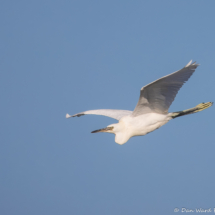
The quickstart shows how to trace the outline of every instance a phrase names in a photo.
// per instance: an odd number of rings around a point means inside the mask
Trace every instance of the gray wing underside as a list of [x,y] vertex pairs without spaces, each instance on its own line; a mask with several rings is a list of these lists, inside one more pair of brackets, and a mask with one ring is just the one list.
[[75,117],[77,116],[78,117],[89,114],[97,115],[101,115],[116,119],[116,120],[120,120],[123,116],[131,115],[132,113],[132,111],[127,110],[123,110],[107,109],[100,109],[96,110],[90,110],[76,114],[71,116],[72,115],[66,114],[66,118]]
[[164,114],[168,113],[168,110],[178,92],[183,85],[191,76],[194,72],[195,70],[198,66],[199,65],[194,62],[194,64],[191,60],[185,67],[169,75],[163,77],[141,88],[139,101],[138,102],[132,114],[134,116],[136,116],[148,113],[152,113],[152,112]]

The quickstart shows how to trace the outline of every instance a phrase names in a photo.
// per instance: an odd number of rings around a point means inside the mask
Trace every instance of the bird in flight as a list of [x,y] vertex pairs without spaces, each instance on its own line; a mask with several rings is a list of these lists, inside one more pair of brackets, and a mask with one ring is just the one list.
[[182,86],[191,76],[199,65],[194,62],[194,64],[191,60],[185,67],[169,75],[163,77],[141,88],[139,100],[134,110],[135,111],[124,110],[106,109],[90,110],[73,115],[66,114],[66,118],[75,117],[79,117],[88,114],[101,115],[113,118],[119,121],[118,123],[109,125],[105,128],[100,129],[90,132],[93,133],[101,132],[114,133],[115,135],[115,142],[121,145],[127,142],[131,137],[144,135],[155,130],[159,128],[171,120],[177,117],[186,115],[198,112],[212,106],[213,102],[201,103],[193,108],[182,111],[168,113],[168,110],[174,99],[179,90]]

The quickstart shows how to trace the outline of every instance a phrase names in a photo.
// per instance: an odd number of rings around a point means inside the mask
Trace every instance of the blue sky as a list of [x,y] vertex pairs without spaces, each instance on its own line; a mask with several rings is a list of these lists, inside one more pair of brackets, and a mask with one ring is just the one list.
[[202,102],[215,101],[214,96],[215,27],[214,1],[157,1],[122,1],[118,0],[100,1],[47,1],[4,1],[0,3],[1,38],[0,43],[0,66],[1,70],[0,87],[1,92],[0,157],[0,213],[6,215],[45,215],[49,214],[104,215],[174,214],[174,208],[215,208],[214,139],[214,106],[199,113],[173,120],[161,128],[145,136],[132,138],[125,144],[121,146],[115,143],[113,134],[91,134],[90,132],[116,122],[114,119],[98,116],[87,116],[65,120],[65,113],[75,114],[84,110],[109,108],[133,110],[137,103],[141,87],[159,78],[182,68],[192,59],[200,64],[195,73],[179,92],[169,111],[177,111],[191,108]]

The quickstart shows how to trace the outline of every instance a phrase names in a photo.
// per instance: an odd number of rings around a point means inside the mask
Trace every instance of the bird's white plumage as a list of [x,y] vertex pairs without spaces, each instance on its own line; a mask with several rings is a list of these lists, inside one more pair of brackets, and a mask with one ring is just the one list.
[[67,118],[73,117],[67,113],[66,115],[66,119]]
[[155,113],[146,113],[148,114],[139,115],[138,117],[134,117],[131,115],[126,116],[122,118],[121,119],[118,124],[114,124],[107,126],[114,127],[114,130],[109,132],[110,133],[114,133],[115,135],[115,142],[121,145],[128,141],[131,137],[136,136],[140,136],[145,135],[159,128],[170,120],[172,119],[170,115],[167,114],[167,115]]
[[168,110],[174,99],[179,90],[182,86],[190,77],[198,66],[199,65],[191,62],[193,61],[190,61],[184,68],[169,75],[163,77],[141,88],[139,101],[138,102],[132,114],[134,116],[136,116],[147,113],[155,113],[153,112],[164,114],[168,113]]
[[[105,129],[98,129],[92,133],[101,132],[115,133],[115,141],[119,144],[123,144],[129,140],[133,136],[144,135],[157,129],[166,123],[173,118],[173,113],[168,113],[168,110],[175,97],[179,90],[182,86],[190,77],[198,66],[196,63],[191,60],[185,67],[169,75],[163,77],[141,88],[139,100],[133,112],[126,110],[114,110],[108,109],[92,110],[86,111],[73,115],[66,114],[66,118],[80,116],[88,114],[101,115],[113,118],[119,120],[119,122],[115,124],[110,125]],[[186,112],[187,115],[191,112]]]
[[86,115],[101,115],[116,119],[117,120],[119,120],[124,116],[132,114],[132,111],[126,110],[107,109],[100,109],[96,110],[90,110],[79,113],[71,116],[72,115],[66,114],[66,118],[79,116]]
[[191,59],[190,62],[184,67],[187,67],[191,65],[192,61]]

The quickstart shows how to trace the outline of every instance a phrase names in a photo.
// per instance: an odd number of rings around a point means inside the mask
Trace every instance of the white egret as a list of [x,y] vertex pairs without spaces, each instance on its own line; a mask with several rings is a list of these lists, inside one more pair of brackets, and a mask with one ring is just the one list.
[[115,142],[121,145],[127,142],[131,137],[144,135],[155,130],[159,128],[171,120],[177,117],[198,112],[212,106],[213,102],[202,103],[193,108],[187,110],[170,113],[167,112],[174,99],[179,90],[182,86],[191,76],[199,65],[194,62],[194,64],[191,60],[185,67],[169,75],[163,77],[141,88],[139,100],[134,110],[135,111],[123,110],[104,109],[94,110],[90,110],[73,115],[66,114],[66,118],[75,117],[79,117],[88,114],[101,115],[113,118],[120,121],[118,123],[109,125],[105,128],[93,131],[92,133],[102,132],[113,133],[115,134]]

